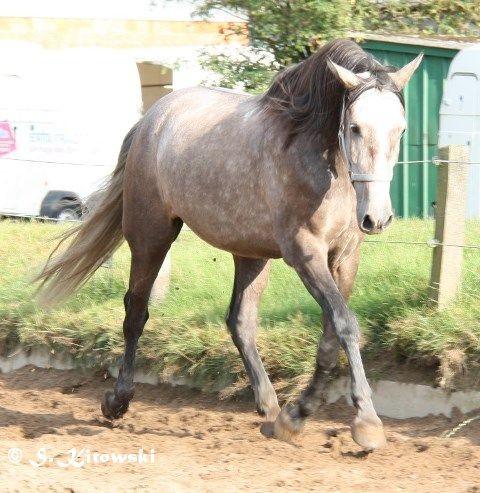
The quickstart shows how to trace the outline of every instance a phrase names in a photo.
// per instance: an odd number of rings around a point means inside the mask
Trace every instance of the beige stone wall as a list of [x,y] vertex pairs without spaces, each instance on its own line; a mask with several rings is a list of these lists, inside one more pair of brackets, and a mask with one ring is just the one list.
[[244,27],[242,23],[194,21],[127,20],[121,19],[84,19],[8,17],[0,17],[0,39],[28,41],[38,43],[49,49],[77,47],[134,48],[148,48],[197,45],[215,45],[229,43],[247,43],[247,35],[226,35],[225,32],[231,32],[231,27]]

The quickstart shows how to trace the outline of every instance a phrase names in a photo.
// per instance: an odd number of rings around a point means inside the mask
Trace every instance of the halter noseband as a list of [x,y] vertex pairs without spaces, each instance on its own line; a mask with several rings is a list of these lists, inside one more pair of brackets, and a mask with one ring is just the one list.
[[346,93],[343,98],[342,105],[338,136],[339,147],[343,155],[344,160],[348,167],[350,178],[352,182],[391,182],[393,178],[393,174],[388,175],[372,174],[358,173],[353,170],[356,168],[358,169],[357,163],[354,163],[349,153],[348,153],[345,141],[345,125],[346,103]]

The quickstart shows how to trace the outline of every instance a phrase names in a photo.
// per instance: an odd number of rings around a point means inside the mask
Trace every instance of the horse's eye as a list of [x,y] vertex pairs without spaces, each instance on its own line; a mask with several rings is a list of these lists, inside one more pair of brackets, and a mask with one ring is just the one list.
[[358,135],[360,135],[360,129],[358,125],[356,124],[352,124],[351,123],[350,128],[353,134]]

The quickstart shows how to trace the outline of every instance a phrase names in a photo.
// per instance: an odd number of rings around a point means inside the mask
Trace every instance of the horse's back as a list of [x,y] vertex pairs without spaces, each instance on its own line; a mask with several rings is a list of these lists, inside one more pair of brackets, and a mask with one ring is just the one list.
[[[182,124],[187,125],[182,130],[189,134],[194,131],[196,135],[206,132],[212,126],[237,112],[241,113],[242,106],[248,105],[254,99],[251,95],[221,88],[192,87],[175,91],[160,99],[151,107],[145,116],[147,125],[158,126],[160,120],[165,127],[172,127],[179,128]],[[196,122],[193,127],[190,122]]]

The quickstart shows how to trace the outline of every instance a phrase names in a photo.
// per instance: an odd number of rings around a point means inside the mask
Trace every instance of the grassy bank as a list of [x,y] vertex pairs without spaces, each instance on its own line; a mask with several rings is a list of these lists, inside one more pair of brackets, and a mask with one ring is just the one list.
[[[426,307],[427,293],[432,250],[426,246],[368,243],[363,245],[361,266],[350,305],[357,313],[364,335],[364,354],[371,359],[408,358],[432,362],[442,362],[446,371],[453,366],[474,365],[480,360],[480,250],[465,250],[464,287],[457,302],[440,314]],[[117,361],[123,346],[121,324],[123,317],[122,300],[128,277],[128,250],[124,245],[115,256],[112,269],[101,268],[84,288],[64,306],[48,312],[37,308],[29,280],[46,258],[54,243],[46,241],[65,227],[53,224],[4,221],[0,221],[0,341],[4,353],[19,344],[29,347],[45,345],[53,350],[70,352],[81,364],[100,368]],[[151,307],[151,315],[139,347],[139,366],[161,374],[182,373],[213,385],[231,384],[244,378],[241,362],[224,326],[223,319],[230,297],[233,275],[232,261],[229,255],[205,245],[192,232],[184,231],[172,249],[173,272],[170,293],[161,305]],[[260,351],[270,374],[276,380],[297,379],[311,372],[320,329],[320,311],[293,271],[281,261],[274,261],[271,279],[261,305]],[[433,237],[433,222],[416,220],[399,221],[389,231],[375,240],[425,241]],[[480,221],[468,223],[467,243],[480,245]]]

